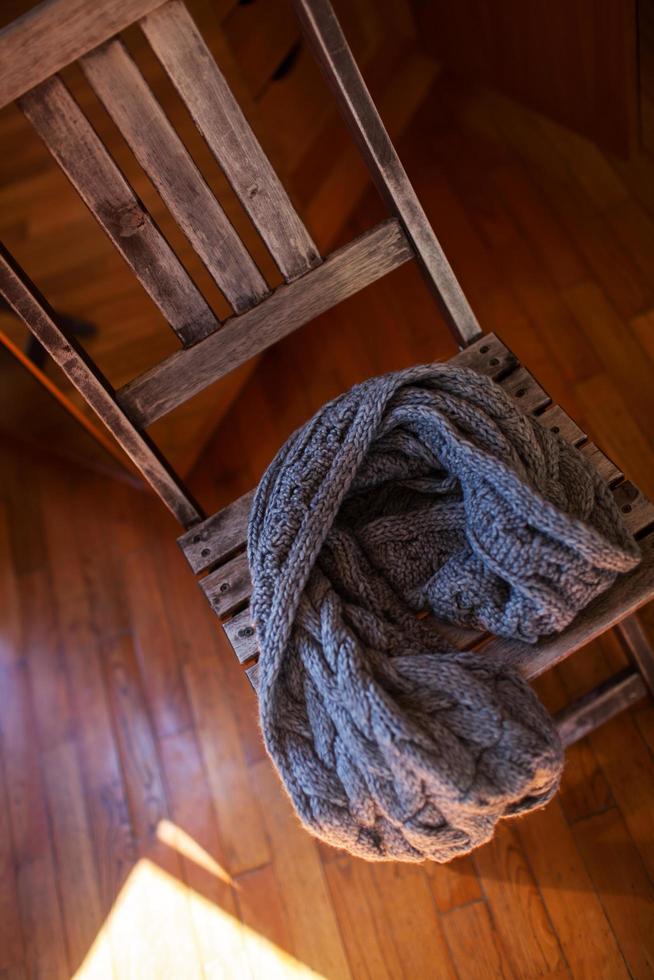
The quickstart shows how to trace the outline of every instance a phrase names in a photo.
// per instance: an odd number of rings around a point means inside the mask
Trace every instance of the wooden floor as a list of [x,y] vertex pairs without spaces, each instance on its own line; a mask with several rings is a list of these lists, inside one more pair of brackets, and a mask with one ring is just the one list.
[[[645,701],[569,750],[561,793],[546,809],[504,824],[492,843],[449,866],[369,865],[317,844],[299,828],[260,746],[254,696],[175,545],[175,525],[151,497],[81,469],[23,453],[9,443],[2,451],[0,694],[0,977],[280,977],[373,978],[507,977],[651,978],[654,974],[654,706]],[[654,172],[646,155],[626,164],[606,158],[590,145],[490,94],[467,92],[444,79],[408,132],[400,149],[434,225],[482,323],[513,348],[555,398],[648,494],[653,495],[654,343]],[[194,488],[211,509],[251,486],[287,433],[323,401],[367,374],[452,354],[454,346],[415,270],[404,268],[266,354],[193,477]],[[537,689],[553,711],[595,684],[623,661],[616,639],[608,635],[541,679]],[[375,221],[378,205],[368,197],[352,224],[352,232]]]

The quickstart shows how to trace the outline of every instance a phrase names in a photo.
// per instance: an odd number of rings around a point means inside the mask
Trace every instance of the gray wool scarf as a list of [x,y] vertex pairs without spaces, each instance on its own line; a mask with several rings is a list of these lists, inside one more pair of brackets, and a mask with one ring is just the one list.
[[455,649],[438,620],[529,642],[564,629],[582,608],[640,560],[637,545],[625,529],[609,489],[581,453],[519,409],[497,383],[463,368],[437,363],[372,378],[326,405],[284,444],[258,486],[250,516],[248,551],[253,583],[252,609],[260,647],[260,721],[266,746],[304,826],[326,842],[371,860],[448,860],[489,840],[499,819],[543,805],[557,791],[564,755],[554,724],[525,680],[502,659]]

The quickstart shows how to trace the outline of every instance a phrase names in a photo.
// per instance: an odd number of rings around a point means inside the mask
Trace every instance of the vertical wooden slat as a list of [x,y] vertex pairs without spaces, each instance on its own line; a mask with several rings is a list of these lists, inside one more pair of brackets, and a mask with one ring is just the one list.
[[[378,113],[345,38],[329,0],[292,0],[308,39],[337,99],[342,112],[367,163],[380,193],[402,224],[416,252],[419,262],[441,305],[451,331],[461,346],[466,346],[481,335],[481,329],[432,229]],[[159,10],[145,19],[156,19],[160,14]]]
[[95,367],[91,367],[81,349],[65,337],[57,325],[55,315],[44,299],[14,261],[4,247],[0,243],[0,292],[33,333],[104,423],[156,492],[180,522],[187,527],[201,518],[201,511],[143,433],[138,430],[114,400],[113,391],[108,383]]
[[184,344],[191,343],[211,333],[218,325],[216,318],[142,204],[136,196],[62,81],[54,76],[23,96],[18,103],[71,182]]
[[111,116],[178,223],[235,311],[243,312],[261,300],[269,291],[266,283],[190,156],[124,45],[119,39],[114,39],[82,58],[80,65],[89,82]]
[[266,244],[285,279],[291,281],[321,262],[319,253],[250,127],[189,13],[181,2],[171,0],[140,21],[140,26],[242,203]]

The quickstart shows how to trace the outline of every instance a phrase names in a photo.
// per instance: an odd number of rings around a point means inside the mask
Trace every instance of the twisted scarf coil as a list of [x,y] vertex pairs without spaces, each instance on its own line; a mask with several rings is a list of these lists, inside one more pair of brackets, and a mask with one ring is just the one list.
[[500,659],[455,649],[433,618],[419,619],[416,613],[430,611],[439,620],[531,642],[566,627],[578,611],[639,561],[638,548],[624,527],[610,491],[584,457],[562,438],[523,413],[497,384],[466,369],[438,363],[373,378],[326,405],[284,445],[259,483],[250,518],[248,549],[253,582],[252,608],[260,647],[260,718],[265,744],[304,825],[322,840],[370,860],[448,860],[489,840],[499,819],[544,804],[556,790],[562,769],[562,748],[553,722],[521,675]]

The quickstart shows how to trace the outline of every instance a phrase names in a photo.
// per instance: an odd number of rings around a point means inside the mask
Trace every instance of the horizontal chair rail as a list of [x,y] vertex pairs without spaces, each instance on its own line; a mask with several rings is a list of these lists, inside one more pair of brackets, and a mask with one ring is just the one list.
[[415,256],[398,219],[390,218],[332,254],[319,266],[293,282],[279,286],[270,297],[248,312],[228,319],[220,329],[193,346],[175,353],[126,385],[117,394],[118,402],[137,425],[147,426],[272,344]]
[[0,108],[4,107],[69,64],[161,5],[163,0],[52,0],[46,0],[0,31]]

